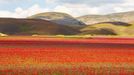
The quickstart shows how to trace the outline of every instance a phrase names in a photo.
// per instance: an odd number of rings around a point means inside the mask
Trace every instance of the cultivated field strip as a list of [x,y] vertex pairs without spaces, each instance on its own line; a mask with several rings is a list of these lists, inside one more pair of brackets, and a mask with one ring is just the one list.
[[[112,75],[123,75],[121,74],[128,75],[133,75],[134,73],[134,39],[130,38],[103,38],[82,39],[77,39],[51,38],[43,38],[35,39],[33,38],[29,40],[27,39],[8,39],[0,40],[0,73],[5,75],[9,75],[4,72],[8,72],[16,75],[21,72],[23,73],[21,74],[32,75],[38,75],[39,73],[51,75],[65,75],[66,72],[66,75],[90,75],[88,74],[97,75],[105,75],[103,74]],[[32,73],[34,72],[38,73],[36,74]]]

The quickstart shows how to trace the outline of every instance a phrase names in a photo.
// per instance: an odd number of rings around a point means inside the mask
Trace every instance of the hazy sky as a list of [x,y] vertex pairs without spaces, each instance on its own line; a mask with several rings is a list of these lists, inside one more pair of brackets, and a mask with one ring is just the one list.
[[133,11],[134,9],[134,0],[0,0],[0,17],[11,17],[20,18],[24,18],[28,16],[30,16],[37,13],[45,12],[49,12],[53,11],[58,12],[64,12],[72,15],[73,16],[79,16],[89,14],[105,14],[119,12],[129,11]]

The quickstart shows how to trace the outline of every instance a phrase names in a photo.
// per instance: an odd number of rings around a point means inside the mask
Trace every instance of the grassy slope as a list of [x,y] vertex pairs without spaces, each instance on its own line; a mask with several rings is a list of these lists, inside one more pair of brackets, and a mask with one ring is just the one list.
[[[55,36],[58,37],[67,37],[65,36],[62,35],[71,35],[73,36],[66,36],[69,37],[78,37],[76,38],[81,37],[83,37],[84,34],[85,35],[91,35],[91,36],[89,36],[90,38],[93,34],[95,36],[101,35],[102,36],[134,36],[134,24],[132,21],[130,26],[129,26],[117,23],[116,22],[112,23],[108,22],[102,23],[86,26],[64,26],[58,25],[54,23],[49,22],[49,21],[34,19],[14,19],[8,18],[4,19],[0,18],[0,32],[3,33],[10,35],[31,35],[35,34],[42,35],[61,35],[63,36]],[[84,37],[89,37],[87,36],[85,36]]]
[[0,18],[0,32],[2,33],[13,35],[29,35],[34,34],[49,35],[61,35],[59,34],[65,35],[69,35],[78,33],[79,31],[70,27],[66,26],[62,26],[54,23],[52,23],[48,21],[43,20],[27,19],[18,19],[4,18],[6,19]]
[[[118,36],[122,35],[123,37],[123,35],[130,36],[134,35],[134,29],[133,31],[134,27],[134,24],[133,24],[129,26],[117,25],[109,23],[101,23],[99,24],[91,25],[81,29],[81,32],[83,33],[79,33],[84,35],[85,34],[99,35],[114,35]],[[103,32],[102,30],[103,28]],[[114,33],[116,34],[113,34]]]

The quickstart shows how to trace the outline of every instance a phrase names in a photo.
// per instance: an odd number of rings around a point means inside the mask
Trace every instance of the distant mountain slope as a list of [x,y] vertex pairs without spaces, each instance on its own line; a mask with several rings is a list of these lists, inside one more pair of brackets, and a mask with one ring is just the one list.
[[29,17],[27,18],[36,19],[41,19],[50,21],[61,25],[68,25],[72,26],[79,25],[86,25],[80,21],[79,21],[71,16],[65,13],[55,12],[45,12],[47,13],[43,13],[37,14]]
[[131,29],[131,32],[130,29],[129,31],[130,27],[134,27],[134,25],[123,22],[101,22],[103,23],[92,24],[94,25],[89,25],[81,29],[81,31],[80,35],[89,35],[87,34],[92,35],[129,35],[129,33],[134,34],[134,33]]
[[77,19],[83,22],[87,25],[98,23],[102,22],[106,22],[109,21],[109,18],[103,15],[86,15],[84,16],[78,17]]
[[77,34],[79,31],[70,27],[66,26],[61,26],[57,24],[49,22],[49,21],[37,19],[21,19],[5,18],[0,18],[0,32],[5,34],[12,35],[29,35],[36,34],[51,35],[59,35],[61,34],[66,35]]
[[113,22],[118,21],[123,22],[130,23],[134,21],[134,11],[131,11],[129,12],[116,13],[105,15],[87,15],[79,17],[77,19],[83,22],[88,25],[102,22]]

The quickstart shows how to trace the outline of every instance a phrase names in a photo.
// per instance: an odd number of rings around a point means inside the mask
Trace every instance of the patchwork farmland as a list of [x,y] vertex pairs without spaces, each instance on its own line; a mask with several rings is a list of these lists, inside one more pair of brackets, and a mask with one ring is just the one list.
[[51,75],[123,75],[133,75],[134,73],[134,64],[133,66],[134,60],[134,39],[132,38],[100,38],[94,37],[96,38],[82,39],[77,39],[57,38],[15,38],[15,40],[12,36],[11,38],[1,38],[0,41],[0,75]]

